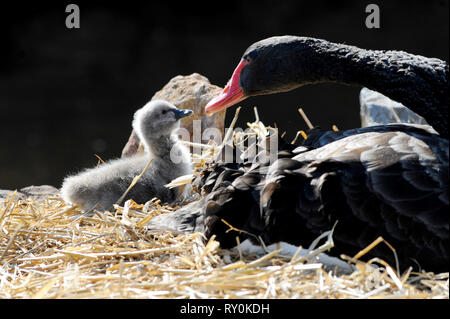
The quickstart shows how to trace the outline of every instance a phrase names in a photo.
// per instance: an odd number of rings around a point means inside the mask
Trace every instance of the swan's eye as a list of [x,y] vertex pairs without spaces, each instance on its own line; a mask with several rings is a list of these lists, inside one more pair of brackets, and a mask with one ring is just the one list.
[[248,56],[246,57],[245,58],[246,63],[247,61],[247,64],[251,63],[252,59]]

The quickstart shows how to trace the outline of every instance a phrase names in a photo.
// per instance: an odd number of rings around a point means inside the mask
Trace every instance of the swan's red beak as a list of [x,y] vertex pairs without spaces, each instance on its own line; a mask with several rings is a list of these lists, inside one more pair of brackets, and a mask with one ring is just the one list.
[[235,69],[231,78],[228,82],[226,86],[223,90],[220,95],[212,99],[205,107],[206,114],[209,116],[219,111],[227,108],[247,98],[244,94],[241,87],[239,86],[240,78],[240,74],[242,69],[248,62],[244,60],[242,60]]

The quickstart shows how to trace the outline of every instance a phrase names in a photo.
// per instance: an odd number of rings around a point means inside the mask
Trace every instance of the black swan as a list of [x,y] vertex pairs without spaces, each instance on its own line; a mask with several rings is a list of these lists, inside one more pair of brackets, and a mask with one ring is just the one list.
[[[238,234],[242,237],[260,236],[266,244],[281,241],[308,246],[319,234],[331,229],[337,221],[333,237],[336,245],[331,254],[355,254],[381,236],[395,248],[402,270],[408,266],[436,271],[448,271],[449,245],[448,202],[448,153],[449,149],[447,129],[448,87],[448,65],[442,61],[394,51],[370,51],[320,40],[287,36],[267,39],[253,44],[246,52],[221,95],[211,101],[206,107],[209,113],[228,107],[249,96],[287,91],[305,84],[326,81],[336,81],[365,85],[403,103],[424,117],[441,135],[434,134],[417,127],[399,124],[378,126],[336,132],[313,129],[302,146],[296,148],[280,139],[278,161],[273,164],[255,162],[250,159],[241,163],[214,163],[202,172],[193,184],[205,197],[170,215],[162,215],[153,221],[153,225],[165,225],[169,228],[188,231],[203,231],[209,236],[215,234],[223,247],[236,245],[236,232],[227,232],[228,227],[222,220],[245,232]],[[368,253],[368,257],[380,257],[395,266],[394,253],[384,245],[379,245]]]
[[367,50],[352,46],[334,43],[314,38],[289,36],[281,36],[265,39],[255,43],[247,49],[228,83],[221,94],[206,105],[206,113],[211,114],[231,106],[251,96],[289,91],[304,85],[322,82],[337,82],[364,86],[379,92],[403,104],[421,116],[444,138],[448,138],[449,72],[449,65],[442,60],[415,55],[400,51]]
[[[415,127],[397,124],[370,127],[338,132],[315,129],[310,131],[304,145],[297,147],[279,139],[278,160],[272,164],[249,158],[231,163],[219,161],[214,162],[193,181],[193,188],[203,195],[201,199],[186,206],[171,214],[164,214],[154,217],[148,228],[171,229],[190,232],[195,231],[204,232],[208,238],[213,234],[225,249],[236,245],[236,236],[240,236],[241,242],[247,238],[255,242],[255,236],[260,236],[266,245],[282,241],[307,248],[320,234],[333,228],[337,220],[333,236],[335,247],[329,253],[338,257],[341,253],[353,256],[381,236],[396,249],[400,268],[405,269],[409,266],[430,271],[448,271],[449,245],[448,210],[448,140]],[[378,257],[395,266],[396,260],[392,251],[385,245],[379,244],[363,258]],[[245,232],[229,231],[229,227],[222,220]]]
[[164,202],[172,202],[176,196],[176,189],[169,189],[164,186],[177,177],[192,173],[192,167],[189,150],[182,145],[172,133],[178,126],[181,118],[191,115],[192,111],[177,108],[169,102],[162,100],[152,100],[134,114],[133,126],[144,146],[145,154],[132,157],[113,160],[94,168],[88,169],[76,175],[65,178],[61,190],[61,195],[66,202],[76,204],[85,210],[97,209],[102,210],[111,209],[114,203],[118,201],[128,188],[135,177],[140,174],[152,158],[154,159],[144,174],[129,192],[126,199],[131,198],[137,202],[144,203],[154,197],[158,197]]

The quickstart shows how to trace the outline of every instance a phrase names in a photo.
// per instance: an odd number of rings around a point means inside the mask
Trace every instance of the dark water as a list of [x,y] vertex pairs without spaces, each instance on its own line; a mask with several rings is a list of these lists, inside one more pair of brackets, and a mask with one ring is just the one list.
[[[189,1],[168,3],[148,1],[111,2],[73,1],[81,8],[81,28],[68,30],[65,26],[65,3],[58,4],[38,3],[1,4],[0,37],[2,43],[0,53],[0,188],[18,188],[29,185],[51,184],[58,187],[66,174],[97,163],[96,153],[105,159],[119,156],[131,130],[131,118],[135,110],[145,104],[155,92],[176,75],[196,72],[207,76],[212,83],[222,86],[227,82],[242,53],[251,43],[269,36],[287,34],[310,36],[375,49],[396,49],[427,56],[437,57],[448,61],[449,1],[244,1],[225,1],[220,3]],[[290,136],[306,127],[296,111],[299,106],[303,107],[314,124],[329,128],[334,123],[341,129],[359,126],[358,88],[334,84],[323,84],[301,88],[288,93],[252,98],[244,102],[238,126],[254,118],[251,106],[258,106],[260,117],[267,125],[275,123]],[[366,29],[364,22],[366,17],[365,6],[373,2],[381,8],[381,29]],[[232,108],[228,113],[228,121],[235,112]]]

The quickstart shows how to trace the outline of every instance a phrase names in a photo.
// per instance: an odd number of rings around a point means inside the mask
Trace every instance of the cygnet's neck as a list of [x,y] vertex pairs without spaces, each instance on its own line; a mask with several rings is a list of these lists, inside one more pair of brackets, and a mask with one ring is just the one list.
[[152,154],[157,157],[163,158],[165,159],[170,157],[170,153],[172,149],[178,141],[176,137],[171,135],[167,136],[168,135],[160,135],[162,136],[148,138],[144,141],[144,145],[146,149]]

